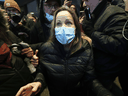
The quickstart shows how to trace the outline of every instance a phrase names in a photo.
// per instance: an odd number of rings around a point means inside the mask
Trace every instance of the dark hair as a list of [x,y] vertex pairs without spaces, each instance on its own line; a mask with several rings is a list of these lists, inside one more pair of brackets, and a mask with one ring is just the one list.
[[6,19],[5,18],[2,11],[0,11],[0,40],[3,40],[5,43],[10,44],[11,44],[11,42],[10,38],[7,33],[8,30],[9,32],[9,26]]
[[70,5],[70,9],[72,5],[74,5],[75,7],[75,12],[78,17],[79,17],[79,15],[77,9],[75,4],[72,4]]
[[81,34],[80,27],[79,23],[78,18],[75,12],[70,9],[70,8],[66,6],[63,6],[61,7],[54,12],[54,18],[52,22],[51,35],[49,40],[52,41],[56,40],[55,36],[55,32],[56,18],[57,14],[61,11],[67,11],[72,15],[74,22],[74,23],[76,27],[76,34],[74,39],[73,42],[71,49],[73,50],[73,52],[77,49],[80,43],[81,39]]

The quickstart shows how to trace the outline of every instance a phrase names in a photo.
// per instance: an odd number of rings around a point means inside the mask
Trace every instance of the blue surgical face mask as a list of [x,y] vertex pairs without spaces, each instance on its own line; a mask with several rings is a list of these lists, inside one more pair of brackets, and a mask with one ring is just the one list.
[[56,38],[60,43],[64,45],[67,44],[71,43],[75,37],[75,28],[61,27],[57,28],[55,28],[55,34]]
[[53,16],[48,14],[47,12],[46,14],[46,18],[49,19],[47,20],[51,22],[53,20]]

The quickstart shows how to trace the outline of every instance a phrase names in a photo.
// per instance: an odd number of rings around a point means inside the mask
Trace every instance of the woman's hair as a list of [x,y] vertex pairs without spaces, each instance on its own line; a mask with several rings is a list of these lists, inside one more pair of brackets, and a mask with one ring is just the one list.
[[3,40],[5,43],[10,44],[11,44],[10,38],[7,33],[8,29],[9,31],[9,26],[6,19],[5,18],[2,11],[0,11],[0,40]]
[[55,30],[56,22],[56,18],[57,14],[61,11],[67,11],[71,14],[74,21],[75,26],[76,28],[76,32],[75,37],[73,41],[72,47],[71,47],[74,52],[79,46],[81,39],[81,34],[80,27],[79,23],[78,18],[75,12],[70,9],[70,8],[66,6],[63,6],[61,7],[55,11],[54,16],[54,18],[52,22],[51,35],[49,40],[54,41],[56,39],[55,36]]

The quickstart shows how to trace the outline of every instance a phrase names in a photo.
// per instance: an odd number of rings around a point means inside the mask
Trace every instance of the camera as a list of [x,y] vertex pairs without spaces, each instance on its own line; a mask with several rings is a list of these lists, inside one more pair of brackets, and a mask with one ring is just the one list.
[[8,13],[8,14],[12,20],[16,23],[19,23],[21,20],[21,14],[15,13]]
[[[15,44],[15,43],[11,45],[9,46],[11,47],[9,47],[12,53],[17,56],[21,56],[21,50],[25,48],[29,48],[29,44],[22,42],[18,43],[20,44]],[[26,62],[27,66],[32,74],[33,73],[37,70],[36,69],[33,65],[34,64],[31,64],[30,60],[31,59],[25,56],[24,58],[24,62]]]

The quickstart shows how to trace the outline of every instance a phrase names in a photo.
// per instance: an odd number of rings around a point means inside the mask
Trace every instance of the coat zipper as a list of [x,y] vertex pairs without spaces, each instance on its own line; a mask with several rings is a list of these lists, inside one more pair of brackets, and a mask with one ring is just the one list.
[[[66,74],[65,78],[66,84],[66,89],[65,90],[69,91],[67,90],[68,88],[68,82],[67,84],[68,80],[68,71],[67,73],[68,69],[68,63],[66,57],[65,60],[65,76]],[[67,94],[65,95],[68,95],[68,92],[66,92]]]

